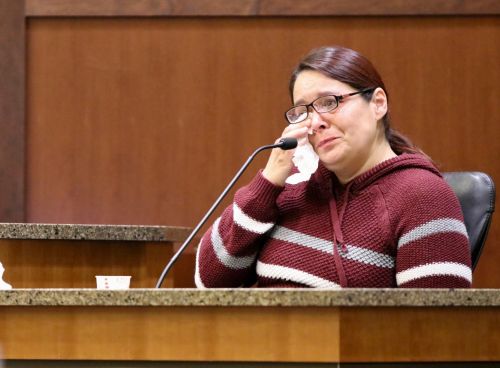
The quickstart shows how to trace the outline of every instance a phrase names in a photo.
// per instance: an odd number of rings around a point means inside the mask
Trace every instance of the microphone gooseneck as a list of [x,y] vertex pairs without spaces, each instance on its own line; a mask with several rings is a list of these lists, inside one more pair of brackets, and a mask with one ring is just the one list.
[[255,150],[243,165],[227,186],[197,225],[171,259],[164,269],[157,282],[156,288],[160,288],[168,273],[174,264],[190,243],[194,237],[227,194],[258,153],[266,149],[279,148],[286,150],[294,149],[298,143],[297,139],[293,138],[282,138],[279,142],[275,144],[262,146]]

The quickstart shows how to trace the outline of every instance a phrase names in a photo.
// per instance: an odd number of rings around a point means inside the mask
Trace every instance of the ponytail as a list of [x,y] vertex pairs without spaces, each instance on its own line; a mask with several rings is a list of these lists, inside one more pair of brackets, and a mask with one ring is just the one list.
[[401,133],[391,128],[388,124],[384,124],[386,129],[385,130],[385,136],[392,150],[398,155],[405,153],[416,154],[420,154],[426,157],[430,161],[434,164],[433,160],[424,152],[419,148],[412,143],[411,140]]
[[405,136],[401,133],[389,127],[385,133],[386,138],[390,145],[393,151],[398,155],[405,153],[424,153],[410,141],[410,139]]

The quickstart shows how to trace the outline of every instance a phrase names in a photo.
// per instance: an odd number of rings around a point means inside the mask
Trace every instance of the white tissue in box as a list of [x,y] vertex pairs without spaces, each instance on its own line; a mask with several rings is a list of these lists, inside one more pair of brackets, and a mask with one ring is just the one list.
[[5,270],[5,269],[0,261],[0,290],[3,290],[12,289],[12,286],[4,281],[3,280],[3,274]]

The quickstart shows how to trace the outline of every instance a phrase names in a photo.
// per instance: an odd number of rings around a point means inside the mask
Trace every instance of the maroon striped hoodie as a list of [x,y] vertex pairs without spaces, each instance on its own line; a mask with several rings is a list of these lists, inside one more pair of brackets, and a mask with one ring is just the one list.
[[234,287],[256,285],[260,287],[311,287],[328,288],[351,287],[424,287],[462,288],[471,286],[471,261],[467,234],[458,200],[436,168],[423,155],[403,154],[384,162],[357,177],[344,186],[339,183],[335,175],[321,164],[308,181],[282,187],[275,186],[264,178],[261,172],[247,185],[237,191],[233,202],[214,223],[203,237],[197,251],[195,280],[197,287]]

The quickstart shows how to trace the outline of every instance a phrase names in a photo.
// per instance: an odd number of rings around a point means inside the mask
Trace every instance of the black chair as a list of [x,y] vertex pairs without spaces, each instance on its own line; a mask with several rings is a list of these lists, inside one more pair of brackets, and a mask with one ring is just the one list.
[[471,250],[472,268],[474,271],[484,246],[494,210],[495,204],[495,186],[491,177],[484,173],[480,172],[448,172],[443,174],[444,178],[451,187],[459,199],[464,217],[465,224],[468,235]]

